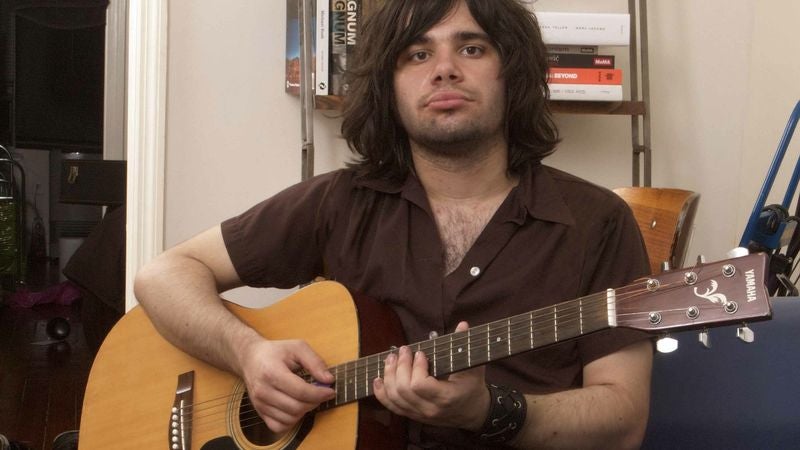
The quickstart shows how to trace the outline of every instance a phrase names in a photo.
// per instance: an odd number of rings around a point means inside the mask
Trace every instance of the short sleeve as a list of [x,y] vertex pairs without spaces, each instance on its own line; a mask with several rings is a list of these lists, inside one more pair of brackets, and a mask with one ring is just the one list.
[[245,284],[255,287],[267,287],[290,288],[312,280],[316,276],[322,273],[323,259],[321,251],[326,235],[326,223],[323,219],[322,210],[325,206],[328,193],[339,177],[341,172],[331,172],[297,184],[254,206],[240,215],[226,220],[221,225],[223,240],[239,277]]

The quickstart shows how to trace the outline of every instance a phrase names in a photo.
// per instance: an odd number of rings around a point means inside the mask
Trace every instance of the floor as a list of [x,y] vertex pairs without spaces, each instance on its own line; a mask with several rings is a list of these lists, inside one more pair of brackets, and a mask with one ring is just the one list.
[[[32,449],[50,450],[55,437],[63,432],[78,429],[84,390],[92,358],[86,342],[80,317],[80,300],[69,306],[50,304],[23,308],[0,305],[0,432],[10,440],[19,442]],[[57,316],[69,320],[70,332],[65,339],[58,341],[48,336],[46,328],[49,321]]]

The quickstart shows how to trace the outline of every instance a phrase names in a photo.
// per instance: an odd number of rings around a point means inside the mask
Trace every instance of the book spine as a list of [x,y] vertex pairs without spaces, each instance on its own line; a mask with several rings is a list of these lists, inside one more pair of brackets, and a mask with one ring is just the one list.
[[589,84],[618,85],[622,84],[622,69],[603,69],[581,68],[550,68],[548,71],[548,84]]
[[294,95],[299,95],[300,83],[300,30],[299,7],[298,0],[286,0],[286,24],[287,22],[286,35],[285,64],[285,92]]
[[546,45],[547,52],[550,54],[591,54],[595,55],[599,53],[598,50],[598,46],[594,45],[551,45]]
[[[344,69],[349,71],[355,58],[356,48],[357,43],[358,45],[363,19],[363,9],[362,0],[348,0],[346,3],[346,60],[348,64]],[[343,90],[343,96],[349,92],[349,86],[345,79]]]
[[589,13],[535,12],[545,44],[584,45],[596,45],[627,46],[630,42],[630,14]]
[[316,25],[315,62],[315,83],[316,95],[329,95],[329,47],[328,43],[329,37],[329,4],[328,0],[317,0],[316,5],[316,16],[315,21]]
[[584,84],[549,84],[550,94],[550,100],[589,101],[622,101],[623,97],[622,85]]
[[347,32],[346,27],[347,13],[345,0],[331,0],[330,7],[330,30],[329,37],[330,41],[329,80],[329,93],[333,95],[344,95],[344,75],[347,65]]
[[547,56],[549,67],[589,68],[602,68],[613,69],[615,66],[615,55],[573,54],[548,53]]

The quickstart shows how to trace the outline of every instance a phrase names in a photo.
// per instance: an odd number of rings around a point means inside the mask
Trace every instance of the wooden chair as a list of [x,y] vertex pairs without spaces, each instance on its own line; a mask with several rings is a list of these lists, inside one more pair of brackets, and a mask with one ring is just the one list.
[[659,273],[663,262],[668,261],[671,268],[681,268],[685,258],[693,223],[697,208],[700,195],[694,192],[680,189],[644,187],[626,187],[614,189],[614,192],[626,201],[631,208],[642,233],[648,253],[652,272]]

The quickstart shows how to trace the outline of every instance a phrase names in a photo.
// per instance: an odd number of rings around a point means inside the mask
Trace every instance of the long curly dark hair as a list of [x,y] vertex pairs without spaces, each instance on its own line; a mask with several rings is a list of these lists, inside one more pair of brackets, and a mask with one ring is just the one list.
[[[393,78],[398,56],[401,52],[443,19],[462,0],[386,0],[364,24],[353,66],[346,76],[350,91],[345,101],[341,131],[356,158],[350,165],[363,177],[403,180],[413,168],[409,140],[397,112]],[[501,75],[506,84],[505,136],[509,145],[508,171],[517,175],[525,165],[539,161],[554,151],[560,138],[548,106],[547,67],[546,51],[536,19],[518,0],[465,0],[471,14],[493,41],[499,52],[502,63]]]

